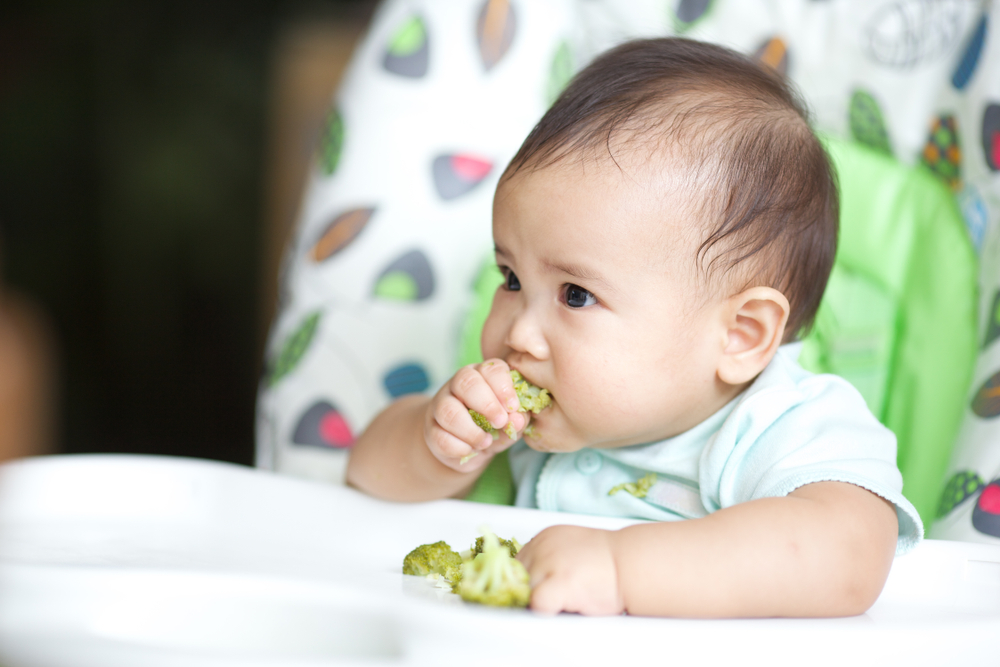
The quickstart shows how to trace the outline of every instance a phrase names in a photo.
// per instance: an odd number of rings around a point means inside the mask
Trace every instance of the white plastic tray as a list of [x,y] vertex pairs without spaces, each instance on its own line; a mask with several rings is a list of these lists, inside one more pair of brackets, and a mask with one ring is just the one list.
[[447,501],[407,505],[377,501],[353,491],[229,465],[186,459],[104,455],[52,457],[21,461],[0,467],[0,663],[8,667],[62,667],[385,664],[622,663],[629,660],[670,664],[809,664],[894,665],[995,664],[1000,650],[1000,547],[930,540],[895,563],[883,595],[866,615],[849,619],[700,621],[638,618],[541,617],[524,610],[495,610],[464,604],[425,581],[399,574],[402,557],[417,544],[444,539],[458,549],[466,548],[483,524],[525,542],[545,526],[563,522],[615,529],[628,521]]

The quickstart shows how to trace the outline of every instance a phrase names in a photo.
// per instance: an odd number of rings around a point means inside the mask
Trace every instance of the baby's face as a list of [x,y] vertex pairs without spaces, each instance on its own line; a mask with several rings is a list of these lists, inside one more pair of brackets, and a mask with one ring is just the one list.
[[668,172],[644,167],[620,170],[612,161],[590,160],[579,164],[569,161],[533,172],[526,170],[503,182],[495,195],[493,228],[497,261],[506,281],[497,291],[482,336],[483,357],[504,359],[533,383],[551,390],[554,405],[532,418],[538,436],[525,438],[529,445],[541,451],[570,452],[584,447],[611,448],[656,441],[688,430],[723,406],[735,393],[716,376],[716,365],[727,338],[721,299],[707,294],[695,261],[703,225],[690,219],[689,208],[669,192],[681,188]]

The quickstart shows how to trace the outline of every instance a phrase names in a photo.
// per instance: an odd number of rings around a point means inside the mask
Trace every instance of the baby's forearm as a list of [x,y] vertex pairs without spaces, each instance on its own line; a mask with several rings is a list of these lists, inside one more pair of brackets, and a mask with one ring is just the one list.
[[454,471],[441,463],[430,452],[424,441],[424,419],[430,397],[414,395],[399,399],[376,417],[355,444],[350,455],[347,470],[347,483],[371,495],[389,500],[404,501],[421,501],[464,496],[475,482],[478,475]]
[[869,608],[881,592],[895,553],[897,521],[893,506],[870,492],[849,484],[826,482],[808,485],[783,498],[767,498],[730,507],[698,520],[637,525],[615,532],[613,549],[621,592],[627,612],[639,615],[700,617],[841,616],[860,614]]

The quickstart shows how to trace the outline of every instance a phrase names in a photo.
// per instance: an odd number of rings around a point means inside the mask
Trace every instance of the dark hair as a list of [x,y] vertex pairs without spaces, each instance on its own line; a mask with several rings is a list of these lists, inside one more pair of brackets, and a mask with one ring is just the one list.
[[784,339],[789,341],[811,326],[832,268],[837,243],[838,201],[836,177],[825,151],[810,127],[808,110],[786,80],[769,68],[724,47],[678,38],[634,40],[606,52],[580,72],[529,134],[502,177],[509,178],[523,168],[540,169],[588,150],[605,148],[614,161],[613,144],[680,147],[695,184],[706,196],[700,211],[712,222],[697,254],[709,278],[719,268],[734,281],[743,289],[760,284],[776,288],[788,298],[791,309]]

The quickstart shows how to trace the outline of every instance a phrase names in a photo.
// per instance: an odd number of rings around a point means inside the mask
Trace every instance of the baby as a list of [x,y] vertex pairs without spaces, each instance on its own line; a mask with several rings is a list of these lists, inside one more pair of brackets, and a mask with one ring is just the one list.
[[[916,544],[923,532],[916,510],[902,497],[893,436],[868,411],[860,395],[839,377],[809,374],[796,364],[794,348],[782,347],[811,325],[832,267],[836,247],[838,208],[835,175],[801,104],[779,76],[724,48],[681,39],[632,41],[606,53],[581,72],[535,127],[499,181],[492,212],[496,259],[503,276],[482,334],[483,363],[462,368],[435,395],[400,398],[375,419],[354,447],[348,467],[348,483],[381,498],[412,501],[465,495],[495,454],[508,448],[519,506],[656,520],[613,531],[556,525],[537,534],[518,555],[532,577],[531,607],[537,611],[705,617],[858,615],[876,601],[896,553]],[[535,415],[519,412],[509,370],[552,392],[552,406]],[[469,410],[483,414],[500,433],[496,440],[475,424]],[[518,442],[502,433],[508,423],[522,437]],[[608,492],[643,479],[628,492]]]

